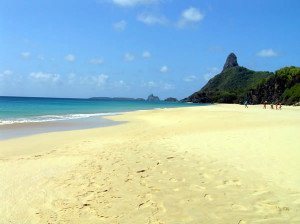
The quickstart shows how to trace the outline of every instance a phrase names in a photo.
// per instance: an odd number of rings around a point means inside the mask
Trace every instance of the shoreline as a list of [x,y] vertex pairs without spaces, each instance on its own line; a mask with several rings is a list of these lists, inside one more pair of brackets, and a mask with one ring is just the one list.
[[[105,116],[90,116],[92,117],[64,120],[41,122],[17,123],[4,125],[0,125],[0,141],[8,139],[23,137],[40,134],[47,133],[57,132],[72,131],[78,130],[98,128],[117,125],[123,122],[115,122],[111,120],[105,119]],[[105,115],[110,116],[112,115]]]
[[3,181],[0,185],[0,194],[4,200],[0,208],[0,220],[4,223],[127,223],[240,223],[296,223],[300,221],[299,213],[300,205],[299,197],[300,193],[299,188],[300,179],[298,172],[300,165],[299,138],[300,108],[285,108],[281,111],[263,110],[261,106],[251,106],[247,109],[240,105],[227,105],[221,104],[210,107],[191,107],[130,112],[122,115],[110,116],[105,118],[118,122],[126,122],[119,125],[100,128],[61,132],[47,133],[0,141],[0,177]]

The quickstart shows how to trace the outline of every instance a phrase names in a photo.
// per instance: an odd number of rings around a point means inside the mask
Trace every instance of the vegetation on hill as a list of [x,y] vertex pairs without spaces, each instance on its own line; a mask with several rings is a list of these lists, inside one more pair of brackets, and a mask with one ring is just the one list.
[[249,102],[255,104],[262,103],[265,101],[277,103],[281,103],[290,105],[295,103],[300,102],[300,68],[292,66],[291,67],[287,67],[277,70],[274,74],[259,82],[255,88],[249,91],[247,95]]
[[256,72],[240,66],[235,66],[237,67],[232,67],[227,69],[210,80],[209,81],[201,90],[202,91],[236,91],[254,88],[258,82],[269,76],[270,72]]
[[267,72],[258,72],[247,69],[238,65],[236,57],[232,52],[227,58],[223,71],[211,79],[209,81],[201,90],[182,100],[182,102],[205,103],[238,103],[246,100],[250,103],[255,104],[263,103],[265,101],[276,103],[281,103],[290,105],[295,104],[300,102],[300,68],[292,66],[283,68],[278,70],[274,73]]
[[184,102],[205,103],[237,103],[242,100],[243,100],[248,90],[255,87],[257,83],[272,74],[268,72],[256,72],[240,66],[236,66],[228,68],[213,78],[199,91],[193,94],[187,98],[183,100]]

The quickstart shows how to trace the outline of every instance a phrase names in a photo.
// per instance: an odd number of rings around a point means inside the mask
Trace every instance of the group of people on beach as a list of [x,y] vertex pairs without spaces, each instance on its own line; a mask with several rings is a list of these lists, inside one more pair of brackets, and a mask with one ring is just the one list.
[[[281,110],[282,109],[282,105],[283,104],[279,103],[279,106],[277,102],[275,105],[276,110],[279,110],[277,109]],[[273,101],[270,105],[270,108],[273,109],[274,109],[274,105]],[[266,109],[267,101],[266,102],[265,100],[263,109]]]
[[[281,110],[282,108],[282,104],[280,103],[278,104],[277,102],[275,105],[276,110]],[[266,108],[267,104],[267,101],[264,101],[264,104],[263,109],[268,109]],[[244,104],[246,109],[247,107],[248,109],[248,101],[246,100]],[[274,105],[273,101],[270,105],[270,108],[273,109],[274,109]]]

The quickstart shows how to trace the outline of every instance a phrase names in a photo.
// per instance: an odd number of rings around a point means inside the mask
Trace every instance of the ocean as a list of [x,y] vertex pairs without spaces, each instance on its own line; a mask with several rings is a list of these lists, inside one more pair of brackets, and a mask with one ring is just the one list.
[[113,125],[117,122],[107,122],[107,120],[99,119],[99,117],[121,114],[126,112],[140,110],[145,110],[161,108],[173,108],[182,107],[201,106],[206,104],[194,104],[170,102],[132,101],[101,100],[83,99],[45,98],[31,97],[0,97],[0,139],[4,139],[10,137],[15,137],[38,133],[90,128]]
[[169,102],[130,101],[101,100],[83,99],[46,98],[24,97],[0,97],[0,125],[23,123],[44,122],[65,120],[85,118],[93,116],[102,116],[119,114],[125,112],[139,110],[144,110],[160,108],[171,108],[191,106],[199,106],[199,104],[193,104]]

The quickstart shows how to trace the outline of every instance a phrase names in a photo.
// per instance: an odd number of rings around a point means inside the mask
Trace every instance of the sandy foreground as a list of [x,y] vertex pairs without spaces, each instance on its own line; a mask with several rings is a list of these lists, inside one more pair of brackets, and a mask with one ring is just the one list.
[[284,107],[282,111],[270,110],[263,110],[261,106],[251,106],[247,109],[238,105],[214,105],[214,106],[165,109],[133,112],[108,118],[117,121],[129,121],[116,126],[93,129],[42,134],[0,141],[0,224],[37,223],[62,223],[75,224],[79,223],[164,224],[190,223],[221,224],[272,223],[300,223],[300,108]]

